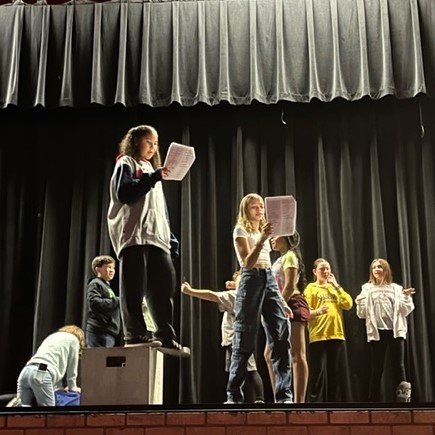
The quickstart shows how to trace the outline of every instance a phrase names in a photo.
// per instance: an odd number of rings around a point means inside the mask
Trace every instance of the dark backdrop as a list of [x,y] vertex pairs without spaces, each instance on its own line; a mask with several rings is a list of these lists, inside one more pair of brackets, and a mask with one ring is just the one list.
[[[415,312],[410,315],[406,359],[415,401],[430,402],[434,397],[434,373],[433,354],[435,343],[433,316],[435,312],[433,257],[435,253],[434,211],[435,206],[434,153],[435,103],[423,97],[405,100],[388,97],[376,101],[365,99],[351,103],[338,99],[330,103],[287,103],[272,105],[231,106],[225,103],[212,107],[199,104],[189,109],[174,105],[165,108],[97,106],[86,109],[21,109],[10,107],[0,111],[0,331],[0,392],[13,392],[19,371],[45,336],[63,324],[73,322],[82,325],[85,317],[84,288],[90,273],[90,261],[97,254],[111,251],[106,224],[109,181],[119,140],[129,127],[143,123],[153,124],[158,130],[163,156],[171,140],[195,147],[197,158],[188,176],[181,182],[164,182],[173,230],[181,242],[181,258],[177,261],[178,281],[186,278],[196,287],[221,290],[236,266],[231,237],[239,199],[248,192],[257,192],[264,196],[293,194],[298,202],[298,228],[302,237],[302,248],[307,271],[319,255],[328,258],[340,283],[355,297],[368,276],[368,267],[373,257],[383,256],[390,261],[396,282],[416,287]],[[192,348],[192,359],[180,361],[168,358],[165,370],[165,403],[216,403],[224,400],[225,378],[222,350],[220,346],[220,314],[214,304],[181,297],[177,288],[175,303],[175,321],[181,340]],[[352,396],[355,401],[365,400],[368,366],[364,324],[352,309],[345,318]],[[268,378],[260,361],[260,371]]]

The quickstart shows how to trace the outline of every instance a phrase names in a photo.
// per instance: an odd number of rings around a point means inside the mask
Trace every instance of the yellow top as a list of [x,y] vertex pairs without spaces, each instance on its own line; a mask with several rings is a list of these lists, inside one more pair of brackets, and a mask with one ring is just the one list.
[[327,313],[318,315],[311,318],[308,322],[309,341],[312,342],[324,340],[336,339],[345,340],[342,314],[342,310],[349,310],[354,305],[351,296],[340,286],[337,290],[331,283],[323,284],[311,283],[305,288],[304,295],[307,300],[310,312],[318,309],[323,305],[327,305],[328,309]]

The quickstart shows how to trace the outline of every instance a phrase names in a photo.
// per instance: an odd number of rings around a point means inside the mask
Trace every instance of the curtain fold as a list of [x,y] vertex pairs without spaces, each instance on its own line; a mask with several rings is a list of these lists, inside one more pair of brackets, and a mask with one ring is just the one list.
[[99,3],[73,2],[59,5],[19,4],[0,6],[0,25],[4,35],[0,50],[0,106],[88,106],[92,104],[134,106],[142,103],[153,107],[169,105],[174,102],[190,107],[200,102],[212,105],[225,101],[235,105],[248,104],[254,101],[270,104],[280,101],[307,102],[315,98],[328,102],[338,97],[353,101],[367,95],[375,99],[388,95],[409,98],[421,93],[430,93],[434,86],[435,42],[431,29],[435,21],[435,12],[432,0],[331,0],[318,2],[311,0],[203,0],[193,1],[144,2],[140,1]]

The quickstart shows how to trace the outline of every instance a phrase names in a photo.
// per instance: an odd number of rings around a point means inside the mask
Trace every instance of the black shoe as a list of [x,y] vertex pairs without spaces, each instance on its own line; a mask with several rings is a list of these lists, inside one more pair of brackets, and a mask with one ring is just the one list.
[[125,339],[124,342],[124,347],[137,347],[141,346],[150,347],[158,347],[162,346],[162,342],[153,338],[151,335],[147,335],[143,336],[139,336],[129,339]]
[[180,357],[184,357],[185,358],[190,357],[190,349],[187,347],[181,345],[177,342],[175,340],[171,340],[169,341],[164,341],[162,345],[157,349],[161,352],[172,356]]

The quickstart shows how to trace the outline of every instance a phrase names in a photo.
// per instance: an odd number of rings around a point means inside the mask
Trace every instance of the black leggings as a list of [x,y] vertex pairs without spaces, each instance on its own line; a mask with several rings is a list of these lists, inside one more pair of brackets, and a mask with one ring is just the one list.
[[380,401],[380,387],[382,375],[384,369],[384,365],[387,348],[389,348],[391,353],[391,365],[394,382],[394,389],[402,381],[406,381],[406,374],[404,360],[405,347],[403,338],[394,338],[393,331],[391,330],[379,330],[380,337],[379,341],[369,341],[370,351],[370,358],[371,368],[369,388],[369,401],[374,402]]
[[120,301],[124,335],[124,339],[128,340],[149,334],[146,327],[142,311],[142,300],[144,296],[156,327],[155,337],[166,341],[175,338],[175,333],[172,325],[173,319],[173,299],[175,279],[175,271],[170,254],[157,247],[150,245],[136,245],[124,249],[120,256]]

